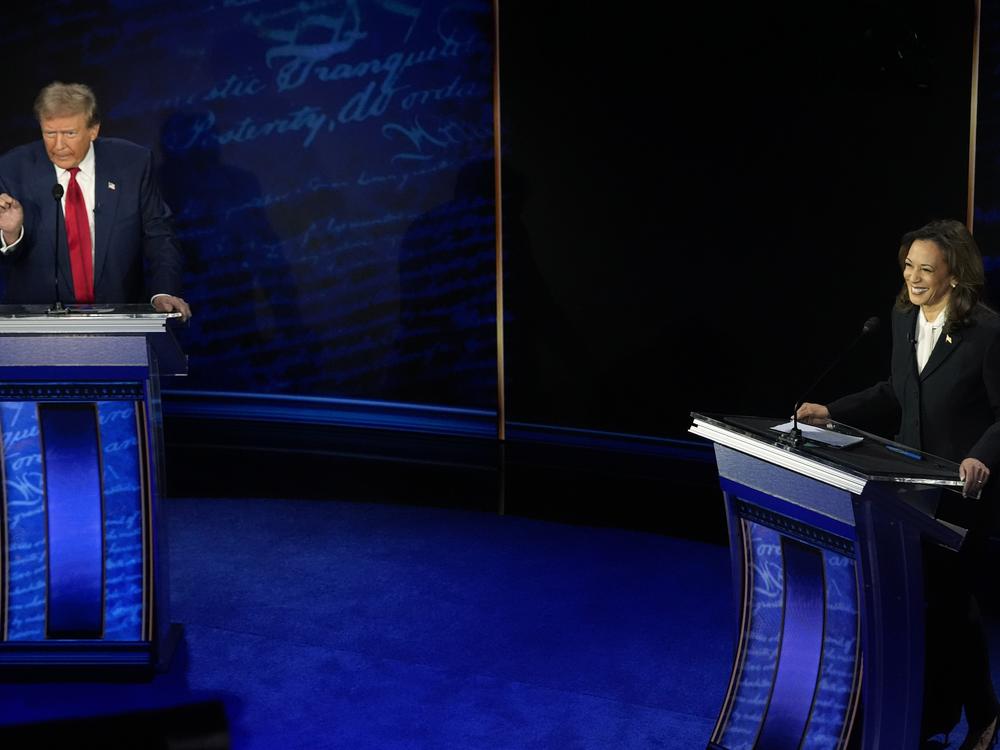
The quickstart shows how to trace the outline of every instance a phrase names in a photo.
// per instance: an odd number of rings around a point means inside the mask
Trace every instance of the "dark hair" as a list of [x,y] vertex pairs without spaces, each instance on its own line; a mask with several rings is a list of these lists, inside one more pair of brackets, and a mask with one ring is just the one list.
[[[980,300],[985,283],[984,267],[980,251],[976,242],[964,224],[954,220],[936,220],[918,229],[907,233],[902,237],[898,258],[900,267],[903,268],[911,246],[917,240],[931,241],[940,249],[948,269],[957,283],[949,295],[947,330],[952,330],[966,324]],[[905,281],[896,301],[896,309],[907,310],[913,308]]]

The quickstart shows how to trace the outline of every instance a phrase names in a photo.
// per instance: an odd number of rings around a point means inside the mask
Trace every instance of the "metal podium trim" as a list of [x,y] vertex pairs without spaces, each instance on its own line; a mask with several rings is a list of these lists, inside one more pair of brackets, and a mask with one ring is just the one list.
[[689,431],[711,441],[767,461],[774,464],[854,494],[861,495],[869,478],[830,467],[826,464],[777,447],[768,445],[757,439],[734,433],[695,417]]

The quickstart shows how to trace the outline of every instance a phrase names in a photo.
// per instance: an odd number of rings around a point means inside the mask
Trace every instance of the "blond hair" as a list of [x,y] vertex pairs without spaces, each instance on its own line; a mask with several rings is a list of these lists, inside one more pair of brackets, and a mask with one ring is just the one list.
[[91,88],[85,84],[73,83],[68,84],[57,81],[48,85],[40,91],[35,101],[34,110],[36,117],[40,123],[45,119],[69,115],[84,114],[87,118],[87,126],[92,127],[100,123],[100,118],[95,94]]

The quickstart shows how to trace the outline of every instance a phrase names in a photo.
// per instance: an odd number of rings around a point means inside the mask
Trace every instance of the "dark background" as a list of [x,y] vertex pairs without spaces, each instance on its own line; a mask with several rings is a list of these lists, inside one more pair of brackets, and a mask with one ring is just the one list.
[[[684,439],[691,410],[782,415],[873,314],[886,319],[900,281],[895,259],[899,236],[933,218],[965,218],[974,4],[968,2],[715,3],[622,3],[594,8],[554,0],[499,3],[507,402],[509,421]],[[39,88],[55,78],[90,82],[104,104],[103,132],[152,146],[188,259],[187,295],[197,313],[182,342],[191,356],[191,375],[174,390],[259,393],[459,407],[489,414],[496,406],[492,80],[493,8],[490,2],[342,0],[313,4],[282,2],[167,3],[149,2],[48,2],[0,13],[11,70],[0,124],[4,148],[38,137],[30,106]],[[868,384],[887,370],[885,330],[861,344],[813,395],[819,401]],[[995,98],[993,67],[983,64],[982,107]],[[384,68],[391,54],[413,55],[417,63],[394,74]],[[301,111],[325,118],[315,131],[292,122]],[[979,165],[983,196],[996,165]],[[303,61],[315,58],[331,72],[326,79]],[[992,269],[997,251],[992,238],[983,248]],[[366,110],[354,106],[371,83]]]
[[[895,258],[901,234],[934,218],[965,219],[973,16],[973,3],[909,2],[680,4],[663,13],[632,2],[604,12],[580,13],[572,2],[552,2],[540,13],[533,4],[501,3],[501,31],[505,185],[522,193],[505,205],[505,252],[510,272],[507,305],[527,322],[509,338],[510,419],[679,436],[686,427],[690,410],[786,415],[801,392],[856,335],[869,315],[887,316],[901,280]],[[867,384],[886,371],[885,336],[864,342],[813,396],[819,401]]]

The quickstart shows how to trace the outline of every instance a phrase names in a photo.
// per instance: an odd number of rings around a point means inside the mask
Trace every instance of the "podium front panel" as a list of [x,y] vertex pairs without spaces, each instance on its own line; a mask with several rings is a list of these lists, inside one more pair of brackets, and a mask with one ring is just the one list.
[[729,689],[709,747],[730,750],[749,750],[756,747],[828,749],[846,747],[860,696],[860,625],[855,561],[841,545],[817,546],[762,522],[739,515],[735,509],[753,504],[727,491],[727,502],[738,519],[734,531],[742,550],[740,569],[739,639]]
[[110,309],[79,307],[57,315],[42,309],[11,307],[0,308],[0,470],[3,474],[2,515],[0,526],[0,673],[71,673],[76,678],[84,675],[147,676],[152,668],[165,669],[182,629],[169,621],[168,589],[165,585],[166,535],[157,513],[163,463],[158,377],[162,374],[184,374],[187,360],[167,326],[168,316],[143,305]]
[[[0,401],[0,434],[2,438],[3,501],[7,556],[2,569],[5,595],[0,612],[0,640],[7,642],[97,639],[113,641],[137,641],[148,637],[147,584],[142,555],[148,535],[150,493],[144,443],[145,403],[129,395],[108,400],[106,388],[96,387],[94,395],[104,396],[101,400]],[[79,382],[72,387],[79,396]]]

